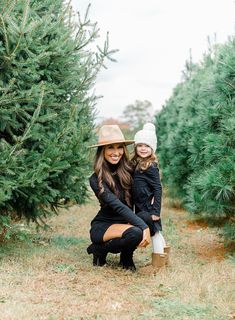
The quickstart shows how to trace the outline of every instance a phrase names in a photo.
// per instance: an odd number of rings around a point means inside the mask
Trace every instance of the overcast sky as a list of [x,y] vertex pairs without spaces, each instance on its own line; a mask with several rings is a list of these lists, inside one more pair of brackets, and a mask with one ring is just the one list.
[[105,118],[120,118],[125,107],[137,100],[149,100],[152,104],[155,111],[161,109],[163,104],[170,96],[174,87],[181,79],[182,71],[191,48],[193,61],[197,62],[201,60],[208,47],[208,36],[213,40],[216,33],[216,43],[224,43],[228,37],[235,34],[235,0],[103,0],[72,0],[73,8],[83,14],[90,2],[91,6],[89,17],[92,22],[97,22],[100,29],[100,41],[104,41],[107,30],[109,33],[110,49],[120,49],[115,55],[116,63],[107,63],[108,69],[100,72],[96,82],[95,94],[104,96],[97,102],[97,120],[100,121]]

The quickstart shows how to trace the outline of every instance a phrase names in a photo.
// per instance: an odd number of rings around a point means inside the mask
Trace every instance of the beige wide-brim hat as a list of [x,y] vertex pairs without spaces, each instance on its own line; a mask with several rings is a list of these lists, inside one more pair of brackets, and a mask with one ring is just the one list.
[[133,144],[134,142],[134,140],[125,140],[125,138],[121,130],[118,125],[104,125],[99,129],[98,134],[98,143],[95,145],[89,146],[90,148],[102,146],[109,145],[109,144],[122,143],[126,145]]

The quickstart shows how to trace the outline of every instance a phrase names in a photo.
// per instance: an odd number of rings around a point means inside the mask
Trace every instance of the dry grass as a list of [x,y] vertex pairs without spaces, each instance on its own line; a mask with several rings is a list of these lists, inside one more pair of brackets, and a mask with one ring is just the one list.
[[138,269],[136,273],[124,271],[118,267],[118,255],[109,255],[109,266],[100,268],[93,267],[91,263],[91,256],[87,255],[86,248],[89,243],[89,224],[97,209],[96,201],[91,201],[88,205],[80,207],[73,206],[70,211],[62,210],[59,216],[51,218],[50,223],[53,230],[42,233],[38,237],[31,228],[33,242],[25,243],[8,243],[1,251],[0,276],[0,320],[37,320],[41,319],[54,320],[97,319],[101,320],[130,319],[177,319],[181,320],[194,319],[217,320],[234,318],[234,266],[228,257],[225,249],[216,232],[197,222],[188,222],[185,212],[176,208],[170,208],[166,202],[163,207],[165,236],[172,245],[171,267],[156,273],[144,273],[142,268],[149,259],[151,252],[151,247],[135,251],[135,261]]

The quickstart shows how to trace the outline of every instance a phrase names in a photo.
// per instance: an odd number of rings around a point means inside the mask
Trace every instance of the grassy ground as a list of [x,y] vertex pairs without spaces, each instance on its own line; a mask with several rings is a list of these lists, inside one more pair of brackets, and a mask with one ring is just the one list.
[[234,298],[235,285],[234,262],[221,241],[215,229],[210,229],[204,224],[197,221],[188,221],[185,212],[171,207],[165,201],[162,212],[165,236],[172,247],[171,266],[156,273],[143,271],[142,267],[150,260],[151,248],[141,249],[136,250],[134,257],[138,271],[134,273],[120,269],[118,265],[118,255],[112,255],[108,257],[109,267],[92,267],[92,257],[86,254],[86,248],[89,243],[89,224],[97,209],[97,202],[93,199],[88,205],[80,207],[74,206],[69,211],[63,210],[59,216],[50,219],[51,230],[37,235],[32,228],[30,230],[32,242],[12,242],[2,245],[0,249],[0,320],[7,320],[77,320],[130,319],[134,320],[149,319],[162,319],[186,320],[191,319],[210,320],[235,319]]

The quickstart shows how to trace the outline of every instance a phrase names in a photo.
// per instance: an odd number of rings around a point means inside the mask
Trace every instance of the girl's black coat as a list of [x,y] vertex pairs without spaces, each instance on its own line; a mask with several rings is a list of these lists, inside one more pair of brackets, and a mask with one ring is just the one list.
[[147,170],[143,171],[136,169],[133,176],[133,200],[135,207],[135,211],[137,215],[138,215],[148,223],[152,236],[156,232],[162,230],[161,220],[159,220],[152,222],[152,227],[144,217],[147,211],[149,218],[152,214],[160,217],[161,209],[162,188],[160,179],[159,170],[155,161]]

